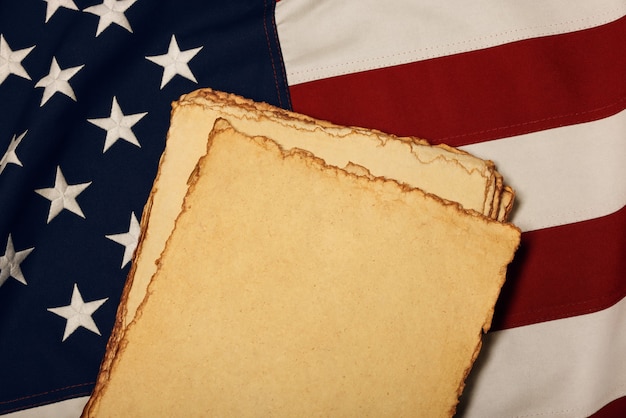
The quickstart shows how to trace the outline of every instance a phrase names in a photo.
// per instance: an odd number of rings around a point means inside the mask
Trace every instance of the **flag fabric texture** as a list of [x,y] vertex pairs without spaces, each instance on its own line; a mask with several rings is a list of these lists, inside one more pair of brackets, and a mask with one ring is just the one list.
[[510,0],[447,1],[376,0],[250,0],[233,2],[118,0],[52,0],[12,2],[0,0],[0,413],[12,416],[78,416],[93,386],[137,238],[139,220],[164,146],[171,102],[184,93],[206,85],[342,124],[357,125],[459,147],[494,162],[518,195],[512,221],[522,229],[522,244],[510,269],[490,330],[458,406],[459,417],[620,417],[626,415],[626,130],[626,3],[622,0],[547,0],[535,3]]
[[[274,23],[274,2],[253,0],[237,2],[116,0],[96,1],[66,0],[0,1],[0,9],[0,299],[0,413],[8,413],[90,394],[113,322],[119,299],[137,241],[140,218],[164,147],[172,101],[200,86],[210,86],[286,107],[288,92],[281,65]],[[63,416],[60,412],[43,411],[42,416]]]

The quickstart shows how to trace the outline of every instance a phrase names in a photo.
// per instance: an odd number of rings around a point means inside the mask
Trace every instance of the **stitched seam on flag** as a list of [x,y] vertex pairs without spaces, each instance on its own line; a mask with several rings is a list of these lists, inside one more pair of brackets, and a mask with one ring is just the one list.
[[612,403],[612,402],[620,400],[622,398],[626,397],[626,384],[621,384],[616,386],[610,394],[605,395],[603,400],[598,403],[602,402],[602,406],[593,412],[593,414],[597,413],[605,407]]
[[[512,128],[517,128],[531,125],[546,122],[553,121],[558,119],[567,118],[575,116],[582,116],[607,110],[617,105],[623,104],[626,100],[626,97],[621,97],[620,99],[605,105],[583,111],[557,115],[509,125],[461,134],[442,137],[437,139],[442,141],[490,133],[505,130]],[[516,134],[519,135],[530,132],[530,130]],[[620,110],[624,110],[622,107]]]
[[65,396],[58,398],[45,402],[40,402],[26,405],[25,407],[17,407],[3,411],[2,410],[2,415],[14,412],[23,411],[28,408],[28,409],[33,408],[49,405],[53,403],[64,401],[81,397],[90,395],[90,391],[85,392],[81,392],[74,394]]
[[[275,17],[275,13],[272,13],[271,18],[271,22],[275,43],[278,49],[278,59],[281,65],[281,70],[283,85],[286,89],[286,97],[288,109],[290,110],[294,107],[292,107],[291,99],[288,88],[288,82],[285,68],[285,65],[282,53],[282,49],[280,44],[280,40],[278,36],[278,30]],[[273,10],[275,11],[276,6],[274,3]],[[276,0],[277,4],[279,0]]]
[[274,61],[274,55],[272,50],[272,46],[270,40],[267,27],[267,20],[268,16],[267,11],[267,1],[269,0],[264,0],[263,25],[270,58],[270,61],[272,68],[277,96],[278,101],[281,107],[283,107],[280,89],[279,86],[277,73]]
[[[73,385],[68,386],[61,388],[54,389],[52,390],[26,396],[4,401],[0,401],[0,405],[3,405],[15,402],[17,402],[37,397],[41,396],[48,395],[63,391],[65,390],[78,388],[88,386],[95,384],[95,382],[87,382],[89,383],[84,383]],[[68,399],[77,396],[74,394],[70,396],[69,395]],[[49,403],[48,402],[44,402],[38,405]],[[17,409],[22,409],[21,407]]]
[[[576,223],[611,215],[616,213],[624,209],[625,205],[619,207],[600,205],[606,202],[594,202],[578,210],[561,210],[558,214],[537,216],[528,218],[528,223],[536,223],[541,222],[541,226],[533,229],[523,230],[525,232],[529,232]],[[620,199],[622,202],[626,197],[626,188],[617,191],[613,190],[612,193],[616,196],[615,200]],[[561,220],[565,217],[569,220],[565,223]]]
[[[598,27],[603,25],[623,18],[624,16],[614,18],[615,12],[624,13],[624,8],[615,8],[602,13],[596,14],[580,19],[551,24],[544,26],[531,26],[514,29],[471,39],[434,46],[410,50],[392,54],[350,61],[337,64],[316,67],[295,71],[290,71],[289,74],[294,75],[298,75],[336,68],[340,68],[352,65],[361,64],[365,64],[399,57],[410,56],[404,60],[400,59],[395,65],[411,62],[412,57],[421,53],[430,51],[434,51],[456,47],[458,47],[447,52],[446,55],[451,55],[460,53],[469,52],[466,48],[461,48],[461,46],[487,40],[491,40],[501,38],[513,34],[543,28],[556,28],[576,23],[580,23],[604,16],[609,15],[607,19],[597,22],[595,21],[586,25],[582,24],[567,31],[572,32]],[[543,37],[566,34],[555,29],[551,31],[547,31],[534,34],[532,38]],[[440,57],[441,55],[434,52],[433,53],[424,55],[418,60],[423,60]],[[374,65],[355,68],[354,71],[365,71],[379,68]],[[506,40],[507,43],[530,39],[522,36]],[[480,48],[486,48],[494,45],[485,45]]]

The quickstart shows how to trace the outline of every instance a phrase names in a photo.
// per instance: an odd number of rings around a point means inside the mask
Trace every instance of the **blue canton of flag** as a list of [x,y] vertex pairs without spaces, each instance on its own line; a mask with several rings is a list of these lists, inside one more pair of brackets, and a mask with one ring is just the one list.
[[196,0],[166,1],[132,0],[48,0],[0,1],[0,414],[90,394],[113,322],[120,296],[139,234],[139,222],[165,143],[171,102],[184,93],[206,86],[289,108],[289,99],[274,23],[274,0],[239,0],[235,2]]

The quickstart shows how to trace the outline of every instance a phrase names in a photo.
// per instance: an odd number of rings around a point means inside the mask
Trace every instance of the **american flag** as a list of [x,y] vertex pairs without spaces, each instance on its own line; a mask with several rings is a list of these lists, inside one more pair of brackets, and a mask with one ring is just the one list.
[[137,238],[138,223],[164,145],[171,102],[181,94],[205,86],[239,94],[338,123],[370,127],[456,146],[493,161],[519,195],[512,219],[523,231],[522,245],[511,268],[481,353],[469,379],[457,414],[469,417],[579,416],[620,417],[626,414],[626,79],[626,3],[622,0],[547,0],[532,3],[509,0],[448,1],[374,0],[250,0],[237,2],[118,0],[35,0],[11,2],[0,0],[0,327],[0,412],[24,416],[78,416],[92,389]]

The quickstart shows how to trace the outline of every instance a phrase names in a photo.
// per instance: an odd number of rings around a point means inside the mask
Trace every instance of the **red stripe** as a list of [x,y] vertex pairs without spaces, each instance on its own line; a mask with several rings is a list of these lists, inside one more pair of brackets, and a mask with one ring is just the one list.
[[612,215],[583,222],[530,232],[522,233],[522,242],[507,275],[507,280],[497,305],[492,329],[508,328],[598,311],[614,304],[626,296],[626,206]]
[[337,123],[375,128],[400,135],[415,135],[436,143],[442,142],[457,146],[603,118],[624,109],[626,100],[626,53],[626,17],[608,24],[586,30],[516,42],[496,47],[403,65],[315,81],[290,87],[294,110]]
[[591,416],[593,418],[622,418],[626,417],[626,397],[622,397],[613,401]]

